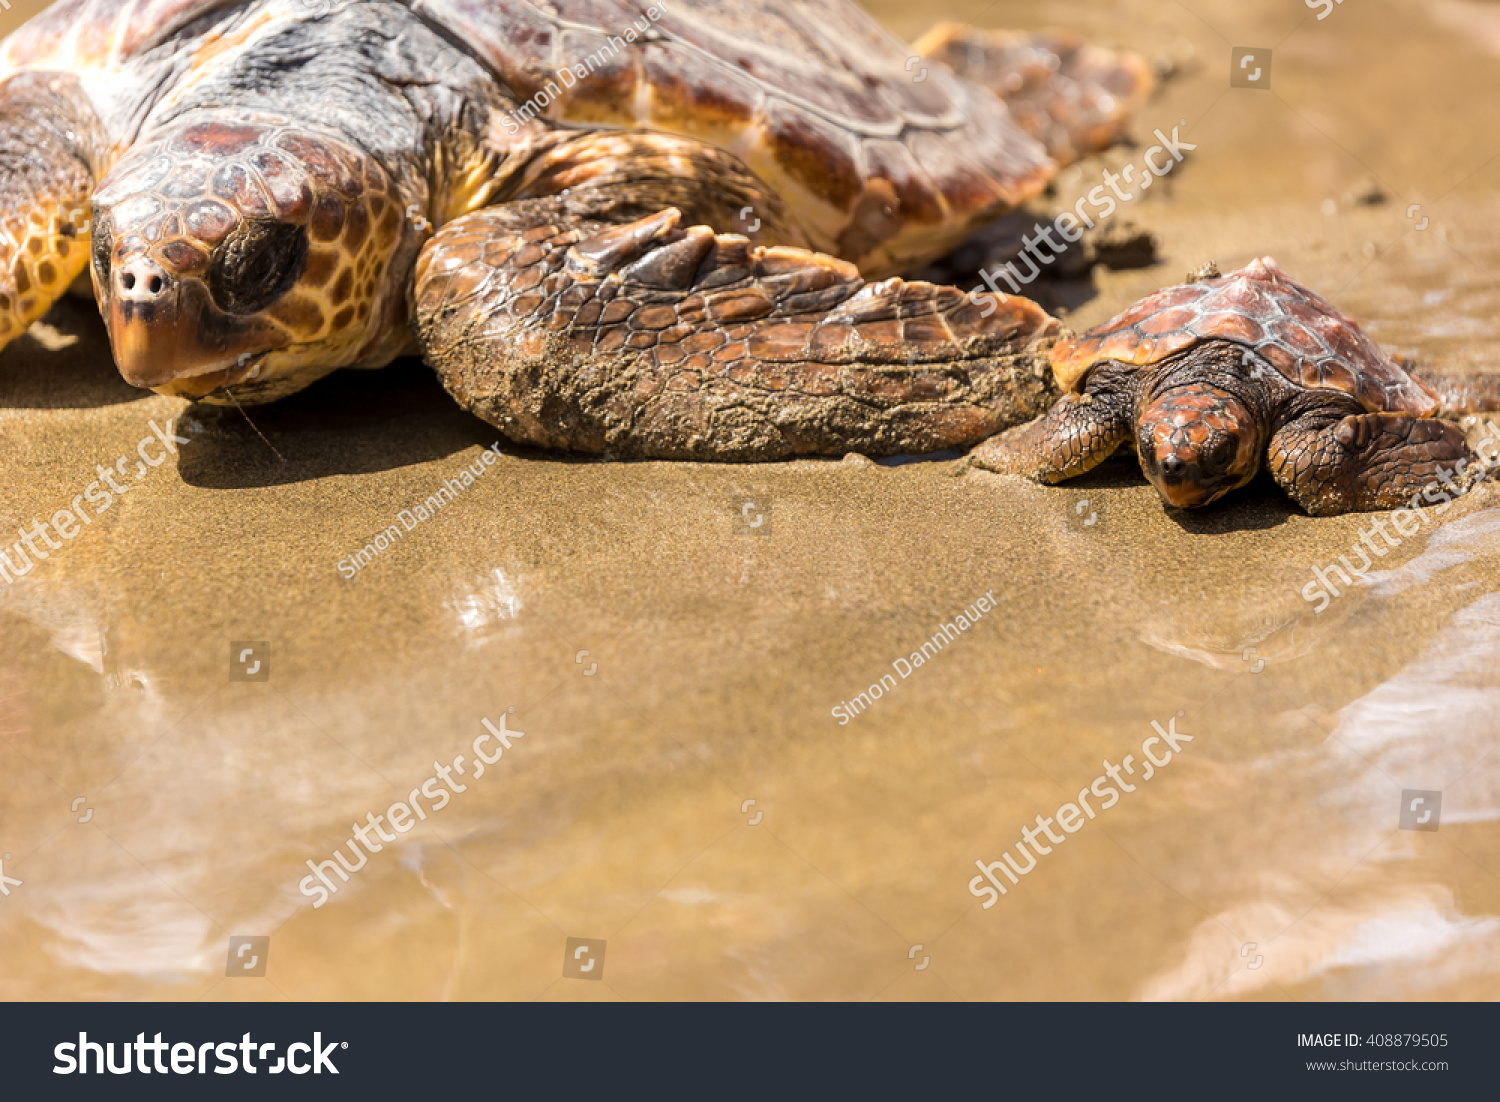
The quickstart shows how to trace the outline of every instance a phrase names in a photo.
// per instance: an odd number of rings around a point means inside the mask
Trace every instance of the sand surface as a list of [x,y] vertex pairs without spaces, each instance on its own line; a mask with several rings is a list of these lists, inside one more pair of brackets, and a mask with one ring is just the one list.
[[[421,364],[335,376],[293,400],[240,417],[133,390],[115,376],[93,306],[71,301],[0,356],[0,532],[53,514],[160,425],[188,440],[75,539],[0,594],[0,851],[9,894],[0,899],[0,999],[1148,999],[1493,998],[1500,986],[1500,492],[1487,486],[1381,557],[1375,571],[1319,613],[1301,594],[1316,569],[1350,553],[1368,517],[1304,517],[1266,481],[1201,514],[1168,512],[1129,460],[1057,489],[926,462],[808,461],[758,467],[592,463],[516,449],[350,579],[337,564],[479,456],[496,432],[454,407]],[[954,3],[932,10],[882,1],[874,10],[908,39],[939,15],[994,26],[1064,25],[1177,67],[1132,129],[1141,144],[1070,170],[1059,197],[1178,126],[1197,150],[1121,213],[1159,235],[1161,263],[1054,289],[1071,325],[1085,328],[1212,257],[1226,270],[1267,254],[1363,322],[1378,342],[1454,368],[1500,366],[1500,6],[1469,0],[1355,0],[1329,14],[1270,0]],[[987,909],[970,879],[1128,754],[1136,790],[1080,825]],[[372,813],[384,814],[462,754],[448,806],[432,806],[317,908],[298,884]],[[998,605],[905,679],[891,665],[988,592]],[[1273,49],[1270,90],[1229,88],[1232,46]],[[264,976],[225,976],[230,937],[270,936]],[[1138,779],[1153,722],[1192,737],[1150,780]],[[1404,790],[1441,793],[1438,831],[1400,829]],[[570,937],[606,941],[596,981],[562,976]],[[476,779],[472,744],[501,720],[521,737]],[[843,726],[830,711],[889,673],[896,687]],[[270,680],[230,681],[231,652],[253,642]]]

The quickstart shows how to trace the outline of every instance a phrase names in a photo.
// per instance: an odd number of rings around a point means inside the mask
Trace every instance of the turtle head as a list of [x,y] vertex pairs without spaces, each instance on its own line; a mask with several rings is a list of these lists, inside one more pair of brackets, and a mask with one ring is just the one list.
[[94,196],[92,278],[118,367],[129,382],[167,394],[211,401],[233,399],[250,402],[271,400],[296,391],[340,366],[377,366],[396,356],[406,342],[402,256],[415,253],[419,236],[392,181],[374,159],[340,139],[286,122],[246,121],[196,111],[133,147],[104,179]]
[[1261,421],[1239,395],[1208,383],[1197,383],[1172,387],[1154,396],[1137,419],[1137,446],[1143,471],[1170,505],[1187,508],[1204,506],[1250,481],[1257,473],[1266,438]]

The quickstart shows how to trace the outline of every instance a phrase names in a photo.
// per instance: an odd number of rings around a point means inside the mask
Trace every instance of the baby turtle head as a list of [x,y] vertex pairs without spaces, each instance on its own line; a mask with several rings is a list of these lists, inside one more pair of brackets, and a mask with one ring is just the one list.
[[1260,421],[1240,396],[1205,381],[1172,387],[1156,395],[1141,412],[1136,424],[1137,446],[1143,471],[1170,505],[1189,508],[1205,505],[1250,481],[1257,472],[1266,437]]
[[92,277],[118,366],[128,382],[163,393],[213,401],[231,393],[238,400],[266,401],[294,392],[337,367],[392,359],[404,343],[404,274],[395,263],[404,246],[414,252],[416,232],[389,177],[372,158],[336,138],[278,120],[225,118],[198,111],[132,148],[112,170],[94,195]]

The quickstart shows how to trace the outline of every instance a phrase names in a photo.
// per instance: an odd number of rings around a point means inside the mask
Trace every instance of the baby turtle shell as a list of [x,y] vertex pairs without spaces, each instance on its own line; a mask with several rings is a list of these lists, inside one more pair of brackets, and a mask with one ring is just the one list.
[[1066,338],[1053,347],[1051,361],[1058,383],[1066,391],[1081,392],[1089,369],[1104,360],[1146,368],[1203,341],[1222,340],[1244,345],[1296,387],[1341,391],[1357,399],[1368,412],[1403,413],[1418,417],[1434,416],[1440,406],[1434,393],[1378,348],[1351,319],[1314,292],[1287,275],[1271,258],[1264,256],[1237,271],[1164,290],[1142,300],[1113,319],[1077,337]]

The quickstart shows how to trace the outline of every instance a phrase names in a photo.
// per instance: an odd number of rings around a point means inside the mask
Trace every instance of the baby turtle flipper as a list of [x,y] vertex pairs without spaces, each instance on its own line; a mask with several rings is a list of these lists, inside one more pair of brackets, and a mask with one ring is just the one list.
[[1059,324],[1032,302],[895,279],[869,284],[847,262],[797,247],[760,245],[701,226],[682,228],[676,207],[623,225],[577,217],[571,196],[523,200],[473,213],[444,226],[423,249],[414,278],[412,315],[426,357],[456,401],[518,442],[633,458],[754,461],[855,451],[877,456],[963,447],[1037,415],[1057,397],[1045,353]]
[[1269,450],[1269,469],[1279,484],[1311,515],[1325,515],[1426,505],[1448,500],[1468,487],[1482,470],[1459,427],[1449,421],[1388,413],[1363,413],[1332,420],[1327,415],[1311,415],[1287,424],[1273,436]]
[[92,157],[103,145],[99,122],[74,76],[62,72],[21,72],[0,83],[0,349],[39,319],[87,267],[90,253],[90,196],[94,188]]

